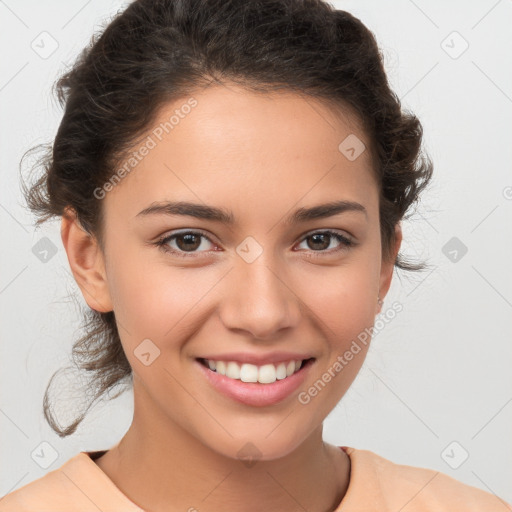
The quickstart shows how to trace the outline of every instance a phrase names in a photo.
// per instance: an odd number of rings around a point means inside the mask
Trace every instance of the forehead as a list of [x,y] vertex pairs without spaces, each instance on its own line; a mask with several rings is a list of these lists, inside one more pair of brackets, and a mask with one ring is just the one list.
[[[291,206],[304,198],[304,203],[337,199],[358,200],[376,195],[376,185],[371,165],[370,142],[360,126],[359,119],[348,110],[333,108],[311,97],[287,92],[260,93],[234,86],[214,86],[160,107],[154,122],[116,168],[124,167],[123,179],[106,195],[107,210],[114,206],[117,214],[131,219],[151,202],[176,199],[219,205],[229,203],[232,209],[248,207],[260,209],[272,202]],[[353,159],[346,149],[352,145],[360,155]]]

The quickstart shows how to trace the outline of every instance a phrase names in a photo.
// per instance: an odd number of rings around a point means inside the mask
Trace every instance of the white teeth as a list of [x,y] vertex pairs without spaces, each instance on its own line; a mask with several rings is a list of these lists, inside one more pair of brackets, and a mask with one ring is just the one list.
[[225,362],[221,361],[217,361],[219,362],[216,362],[216,366],[215,370],[219,373],[223,375],[227,374],[226,373],[226,366]]
[[[243,382],[258,382],[259,373],[258,372],[258,367],[254,365],[250,364],[242,364],[240,367],[240,375],[239,379]],[[261,367],[262,370],[265,367]],[[264,378],[264,372],[262,372]],[[236,366],[239,366],[236,364],[235,362]]]
[[233,379],[240,379],[240,374],[241,370],[237,363],[232,362],[228,362],[226,368],[226,370],[224,374],[225,375]]
[[[287,368],[285,364],[283,362],[276,367],[276,379],[281,380],[287,377]],[[295,362],[294,364],[294,370],[295,368]]]
[[245,382],[258,382],[263,384],[272,383],[290,376],[298,370],[301,366],[301,360],[292,360],[287,363],[281,363],[276,366],[273,364],[269,364],[258,366],[251,364],[245,363],[240,366],[238,363],[231,361],[227,362],[221,361],[206,360],[209,368],[214,371],[227,377]]

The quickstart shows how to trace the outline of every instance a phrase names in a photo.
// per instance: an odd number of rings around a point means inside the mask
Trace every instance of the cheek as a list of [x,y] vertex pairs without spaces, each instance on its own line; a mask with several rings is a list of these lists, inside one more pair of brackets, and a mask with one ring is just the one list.
[[318,319],[317,326],[327,342],[327,352],[322,371],[330,370],[334,374],[339,375],[331,389],[335,395],[342,394],[356,376],[365,358],[371,339],[370,335],[375,319],[380,273],[380,252],[378,248],[379,239],[377,238],[352,256],[346,264],[330,268],[327,273],[325,268],[316,272],[316,276],[307,280],[307,289],[301,293],[310,298],[306,302]]
[[311,272],[306,281],[302,293],[305,301],[314,311],[331,329],[331,334],[349,332],[353,334],[354,330],[363,329],[373,323],[376,309],[379,285],[380,264],[377,259],[362,253],[345,265],[329,268],[317,269]]
[[[339,268],[334,273],[328,287],[321,293],[313,295],[313,303],[308,303],[317,315],[316,325],[321,334],[325,352],[308,386],[299,397],[300,404],[314,403],[317,410],[317,418],[327,416],[345,394],[357,376],[367,354],[371,340],[371,331],[375,318],[375,306],[377,299],[375,273],[368,269],[357,272],[352,267],[343,271]],[[320,399],[314,398],[321,395]]]
[[[332,292],[325,296],[322,301],[315,306],[315,310],[319,312],[319,317],[324,327],[322,329],[329,346],[330,358],[332,360],[345,353],[353,343],[363,336],[368,337],[364,334],[373,325],[375,318],[375,304],[377,300],[374,296],[372,283],[365,280],[355,280],[350,283],[345,282],[337,293]],[[361,348],[360,355],[364,356],[367,346],[360,343]],[[364,341],[370,342],[369,338]]]
[[218,272],[208,271],[201,272],[200,269],[182,268],[165,264],[164,256],[156,264],[154,255],[149,252],[153,249],[142,251],[132,251],[132,256],[119,245],[113,257],[116,263],[109,273],[108,279],[121,339],[128,357],[144,339],[150,339],[162,350],[164,344],[187,337],[190,331],[202,317],[198,317],[198,311],[202,311],[201,305],[208,303],[204,299],[218,282],[220,277]]
[[171,328],[173,324],[172,312],[176,310],[176,305],[168,302],[173,300],[177,302],[169,283],[162,279],[161,271],[157,271],[156,266],[147,264],[152,260],[142,251],[133,251],[118,245],[110,258],[114,263],[108,272],[109,289],[112,297],[115,314],[119,325],[120,334],[123,344],[136,345],[146,338],[158,340],[162,333]]

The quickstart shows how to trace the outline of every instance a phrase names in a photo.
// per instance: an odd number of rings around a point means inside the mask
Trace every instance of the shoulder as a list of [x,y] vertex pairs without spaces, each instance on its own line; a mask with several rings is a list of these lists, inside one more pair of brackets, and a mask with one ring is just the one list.
[[[457,511],[472,512],[512,512],[512,507],[499,497],[493,494],[463,483],[441,472],[426,468],[398,464],[382,457],[372,451],[349,448],[345,449],[351,460],[354,488],[347,491],[347,498],[354,499],[354,503],[360,504],[366,494],[373,506],[379,505],[380,510],[407,510],[407,512],[424,512],[434,510],[438,512],[453,512]],[[348,496],[351,490],[353,495]]]
[[10,511],[26,512],[36,510],[35,506],[42,512],[59,510],[63,504],[68,503],[72,493],[71,493],[63,473],[60,469],[52,471],[42,477],[29,483],[18,489],[3,496],[0,500],[0,512],[12,512]]
[[[42,477],[29,483],[14,491],[9,493],[0,499],[0,512],[31,512],[37,510],[41,512],[52,512],[70,510],[70,503],[74,507],[83,506],[83,499],[79,496],[80,490],[73,484],[73,474],[78,469],[83,471],[82,454],[79,454],[68,461],[59,468],[49,472]],[[92,510],[92,505],[89,501],[88,507],[83,510]],[[72,475],[67,475],[69,470]]]
[[89,452],[80,452],[57,469],[0,498],[0,512],[99,512],[139,512],[142,510],[127,499],[90,458]]

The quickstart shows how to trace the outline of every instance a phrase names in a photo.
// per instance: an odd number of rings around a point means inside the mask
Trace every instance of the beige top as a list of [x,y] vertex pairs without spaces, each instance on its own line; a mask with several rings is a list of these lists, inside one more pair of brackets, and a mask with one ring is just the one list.
[[[493,494],[462,483],[443,473],[429,469],[396,464],[370,451],[348,447],[339,447],[347,452],[351,462],[351,472],[348,490],[335,512],[505,512],[512,511],[512,506]],[[12,492],[0,499],[0,512],[145,512],[120,491],[94,461],[106,451],[81,452],[56,469]]]

